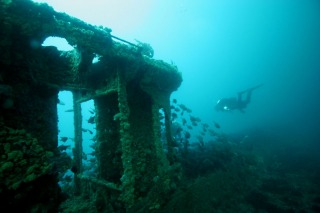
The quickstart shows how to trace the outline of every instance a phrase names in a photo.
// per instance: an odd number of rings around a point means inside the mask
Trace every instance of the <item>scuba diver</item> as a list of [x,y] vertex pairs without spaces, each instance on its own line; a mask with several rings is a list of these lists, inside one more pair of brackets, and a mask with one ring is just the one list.
[[[229,111],[236,110],[236,109],[242,112],[242,113],[246,112],[244,110],[250,102],[251,100],[252,91],[264,85],[262,84],[259,85],[254,87],[253,87],[238,93],[238,97],[229,98],[225,98],[218,100],[217,105],[216,103],[215,110],[218,111]],[[243,99],[244,94],[246,94],[246,95],[245,99]]]

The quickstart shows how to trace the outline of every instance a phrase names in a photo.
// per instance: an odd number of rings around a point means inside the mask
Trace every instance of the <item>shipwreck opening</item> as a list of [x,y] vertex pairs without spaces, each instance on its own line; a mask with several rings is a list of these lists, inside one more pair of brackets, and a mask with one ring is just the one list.
[[73,124],[74,117],[74,113],[73,106],[72,102],[73,98],[72,92],[68,91],[60,91],[58,94],[58,102],[57,106],[58,118],[58,147],[61,152],[66,152],[71,158],[72,156],[72,149],[74,145],[74,122]]
[[58,94],[58,102],[57,106],[58,122],[58,149],[60,153],[60,158],[63,159],[62,165],[65,167],[60,171],[59,176],[59,185],[62,187],[63,191],[67,191],[72,187],[74,174],[70,171],[71,165],[71,161],[73,158],[73,153],[72,151],[74,147],[74,122],[73,124],[74,116],[73,106],[72,99],[73,101],[73,96],[72,92],[68,91],[60,91]]
[[64,91],[59,91],[58,96],[57,112],[58,114],[58,147],[59,153],[64,162],[65,167],[59,175],[59,184],[62,188],[62,190],[68,193],[74,193],[75,184],[75,175],[79,174],[92,177],[97,177],[96,142],[96,126],[95,122],[96,112],[93,99],[83,102],[77,98],[78,92]]
[[85,175],[96,177],[97,175],[96,151],[96,124],[95,122],[96,112],[93,99],[85,102],[81,103],[82,125],[82,168],[82,173]]
[[46,47],[50,46],[54,46],[60,51],[70,51],[74,50],[74,47],[70,45],[66,39],[61,37],[50,36],[46,38],[41,45],[41,46]]

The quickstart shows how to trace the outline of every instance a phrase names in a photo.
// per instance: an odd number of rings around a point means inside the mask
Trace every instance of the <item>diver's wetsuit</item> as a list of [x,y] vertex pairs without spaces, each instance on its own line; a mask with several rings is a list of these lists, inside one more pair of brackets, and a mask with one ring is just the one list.
[[[242,112],[244,112],[244,110],[251,101],[251,97],[252,93],[253,90],[258,88],[262,86],[264,84],[260,84],[260,85],[254,87],[243,91],[238,93],[238,97],[236,98],[226,98],[220,99],[215,107],[216,110],[219,111],[231,111],[237,109],[241,111]],[[245,94],[247,94],[245,99],[243,101],[243,94],[247,93]]]

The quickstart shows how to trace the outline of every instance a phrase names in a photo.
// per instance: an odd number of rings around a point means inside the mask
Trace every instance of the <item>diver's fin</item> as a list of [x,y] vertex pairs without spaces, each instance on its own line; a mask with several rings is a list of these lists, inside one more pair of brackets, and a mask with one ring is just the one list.
[[254,87],[250,88],[238,93],[239,94],[241,94],[246,92],[250,92],[258,88],[259,88],[265,84],[260,84]]
[[247,90],[250,91],[254,90],[258,88],[259,88],[265,84],[260,84],[256,86],[249,89]]

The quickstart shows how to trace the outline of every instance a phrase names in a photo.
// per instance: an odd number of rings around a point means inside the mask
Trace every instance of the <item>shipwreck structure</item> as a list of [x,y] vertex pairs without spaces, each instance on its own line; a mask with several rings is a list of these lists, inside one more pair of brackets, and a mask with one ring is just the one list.
[[[64,199],[58,181],[58,174],[64,169],[71,169],[74,173],[74,194],[90,200],[96,212],[134,212],[157,209],[165,202],[165,198],[174,188],[175,182],[179,177],[175,163],[170,128],[170,96],[181,84],[182,78],[176,67],[159,60],[152,59],[153,51],[149,45],[141,43],[135,45],[126,43],[112,36],[110,29],[90,25],[63,13],[56,12],[48,5],[34,3],[28,0],[1,0],[0,7],[0,141],[0,200],[3,209],[7,207],[20,212],[56,212],[60,204]],[[71,91],[73,95],[75,136],[72,163],[65,165],[58,149],[58,120],[57,111],[58,93],[65,90]],[[96,178],[82,174],[82,126],[81,103],[88,100],[94,100],[96,115],[96,156],[98,167]],[[51,36],[65,38],[75,49],[71,51],[60,51],[54,46],[45,47],[41,45],[45,39]],[[165,153],[160,133],[162,127],[166,133],[166,151]],[[159,109],[164,110],[165,126],[161,127]],[[100,59],[96,64],[92,62],[94,58]]]

